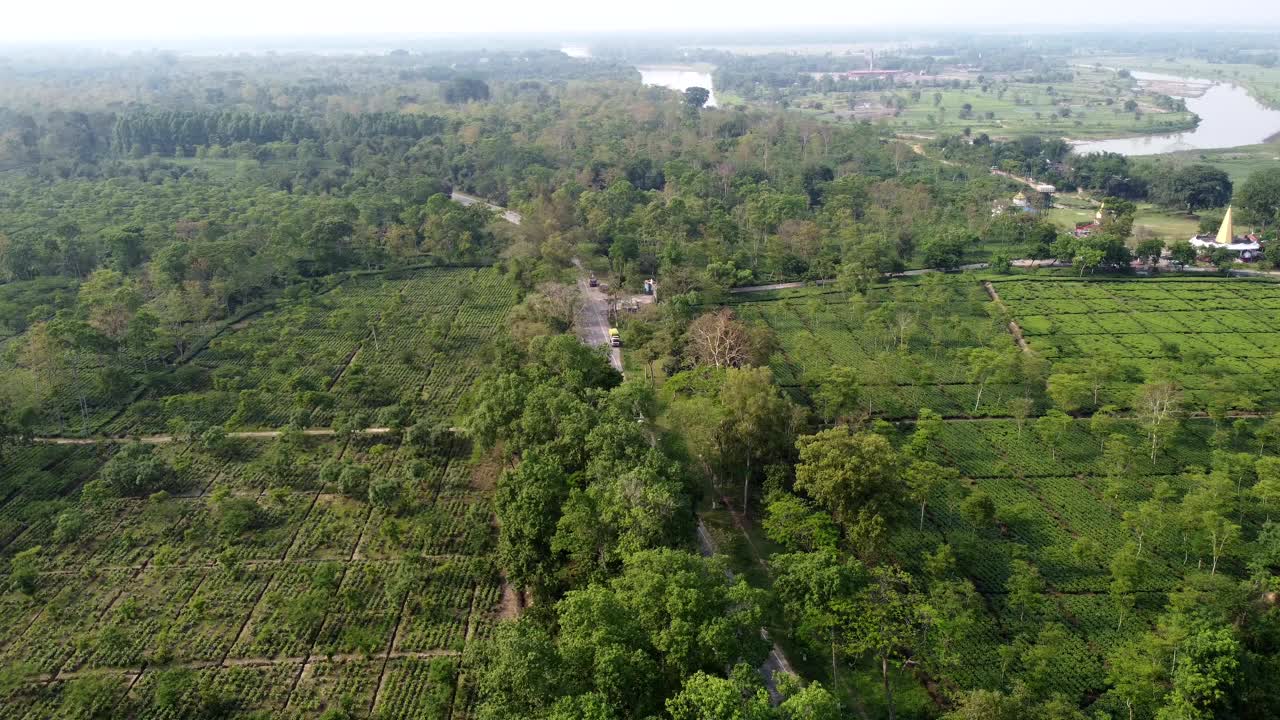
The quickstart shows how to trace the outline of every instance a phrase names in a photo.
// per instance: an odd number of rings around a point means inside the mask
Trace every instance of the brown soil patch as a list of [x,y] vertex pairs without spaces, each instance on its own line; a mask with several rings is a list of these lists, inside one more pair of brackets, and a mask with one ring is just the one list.
[[511,586],[503,572],[501,583],[501,602],[498,616],[500,621],[510,620],[518,617],[522,610],[521,598]]
[[496,487],[496,481],[503,468],[500,454],[496,449],[475,465],[471,473],[471,485],[474,490],[485,492],[492,492]]

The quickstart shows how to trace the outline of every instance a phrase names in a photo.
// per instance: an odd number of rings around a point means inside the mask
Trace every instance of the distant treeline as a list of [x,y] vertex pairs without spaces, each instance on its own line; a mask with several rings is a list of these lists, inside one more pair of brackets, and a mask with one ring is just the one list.
[[118,118],[113,131],[111,146],[117,153],[146,155],[153,153],[172,154],[178,149],[214,145],[227,145],[241,141],[259,144],[274,142],[295,142],[305,139],[321,139],[331,134],[352,138],[390,136],[417,139],[440,134],[446,126],[445,118],[433,115],[412,115],[396,113],[374,113],[340,116],[331,122],[324,123],[285,113],[206,112],[148,111],[128,114]]
[[0,111],[0,157],[20,164],[50,157],[73,157],[81,162],[91,162],[110,153],[119,157],[152,155],[191,155],[199,146],[227,146],[240,142],[260,144],[283,142],[295,143],[307,139],[323,141],[339,138],[350,140],[392,137],[413,140],[439,135],[446,129],[447,121],[438,115],[385,112],[346,114],[325,118],[276,112],[139,110],[117,115],[113,113],[55,112],[42,115]]

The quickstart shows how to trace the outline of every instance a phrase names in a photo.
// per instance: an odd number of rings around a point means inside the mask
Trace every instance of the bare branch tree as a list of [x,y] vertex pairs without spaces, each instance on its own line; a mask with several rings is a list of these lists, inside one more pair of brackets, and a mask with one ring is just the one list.
[[749,328],[735,318],[731,310],[726,308],[700,316],[691,323],[688,330],[688,336],[691,354],[698,364],[720,367],[738,367],[751,363],[757,341]]

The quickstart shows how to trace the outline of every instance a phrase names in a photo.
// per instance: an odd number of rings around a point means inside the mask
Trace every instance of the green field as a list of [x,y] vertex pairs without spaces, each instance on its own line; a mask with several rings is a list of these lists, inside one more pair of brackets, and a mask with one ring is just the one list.
[[493,337],[515,299],[515,292],[493,271],[427,269],[400,279],[360,278],[326,294],[248,318],[217,337],[190,361],[200,385],[182,393],[151,393],[108,426],[111,432],[161,431],[171,418],[197,415],[203,421],[240,427],[280,427],[296,417],[304,426],[328,425],[337,410],[377,412],[405,401],[424,401],[437,417],[449,418],[458,398],[479,370],[480,360],[474,353]]
[[[0,557],[9,574],[0,601],[0,662],[29,681],[5,688],[0,718],[91,717],[75,712],[74,692],[90,692],[115,718],[188,718],[201,706],[239,717],[312,718],[343,709],[345,717],[467,719],[476,698],[463,656],[471,643],[487,636],[498,621],[503,582],[492,556],[495,537],[489,493],[492,472],[475,463],[463,441],[427,452],[401,446],[398,434],[322,437],[287,434],[279,439],[190,439],[184,432],[171,442],[142,446],[25,444],[6,449],[0,491]],[[494,270],[419,269],[388,275],[352,276],[296,293],[207,330],[212,339],[192,348],[171,372],[160,371],[162,356],[79,357],[86,384],[94,363],[120,363],[140,385],[138,397],[92,407],[90,428],[110,434],[164,432],[186,427],[312,427],[330,425],[339,413],[364,413],[357,425],[397,421],[399,402],[420,407],[418,419],[447,421],[482,366],[482,352],[501,331],[516,293]],[[109,480],[113,458],[143,451],[162,471],[161,493],[121,494]],[[74,407],[75,385],[63,401]]]
[[[826,120],[846,119],[850,115],[874,117],[876,121],[903,133],[953,134],[966,129],[1001,139],[1033,133],[1078,139],[1170,132],[1190,127],[1191,114],[1166,111],[1154,105],[1154,95],[1135,88],[1109,71],[1074,67],[1075,80],[1065,83],[1035,83],[995,80],[985,93],[978,84],[976,73],[967,78],[973,87],[965,89],[919,87],[920,99],[914,99],[913,88],[905,85],[892,90],[857,93],[816,93],[796,99],[792,107]],[[906,104],[896,116],[887,111],[875,111],[893,97],[901,98]],[[1124,111],[1125,100],[1135,99],[1142,114]]]
[[[913,418],[922,407],[955,417],[1009,416],[1007,402],[1021,397],[1019,377],[1005,373],[986,382],[980,403],[968,355],[975,347],[1011,351],[1015,342],[994,318],[1002,314],[977,282],[965,276],[932,276],[924,283],[906,281],[876,288],[865,303],[831,287],[741,294],[730,307],[744,321],[763,324],[775,334],[778,350],[769,358],[776,380],[804,400],[832,367],[854,367],[863,378],[860,389],[872,414],[892,419]],[[1138,280],[1113,279],[1021,278],[1014,276],[991,280],[1010,318],[1017,321],[1033,355],[1051,362],[1050,372],[1071,372],[1082,361],[1099,356],[1126,367],[1103,393],[1104,402],[1124,406],[1135,386],[1161,367],[1175,367],[1191,405],[1202,409],[1207,401],[1196,394],[1229,378],[1269,378],[1280,372],[1280,327],[1270,319],[1280,307],[1280,285],[1265,280],[1173,277]],[[1280,398],[1267,381],[1252,383],[1251,394],[1260,409],[1280,409]]]
[[1264,144],[1212,150],[1197,150],[1166,154],[1155,157],[1183,163],[1207,163],[1228,173],[1236,187],[1256,171],[1275,167],[1280,160],[1280,141]]
[[[934,499],[921,532],[912,527],[900,529],[891,540],[895,559],[916,572],[925,572],[919,558],[942,542],[953,550],[960,573],[974,583],[986,602],[987,614],[959,652],[952,677],[959,687],[978,688],[1001,684],[1001,664],[985,661],[1006,645],[1019,645],[1019,636],[1047,621],[1061,624],[1066,633],[1052,642],[1062,661],[1051,678],[1040,678],[1048,687],[1072,697],[1093,696],[1105,688],[1103,657],[1152,628],[1163,594],[1177,588],[1185,575],[1197,572],[1197,556],[1187,560],[1176,541],[1152,545],[1136,604],[1122,616],[1109,593],[1112,576],[1105,564],[1134,540],[1133,528],[1123,518],[1163,482],[1178,496],[1194,488],[1195,476],[1182,474],[1187,467],[1210,465],[1209,421],[1187,422],[1176,439],[1176,449],[1151,462],[1138,452],[1124,491],[1118,494],[1098,451],[1103,438],[1090,432],[1088,420],[1075,421],[1055,458],[1029,427],[1021,429],[1012,421],[945,423],[939,457],[959,471],[962,480]],[[1042,603],[1032,614],[1010,607],[1006,590],[1015,560],[1030,562],[1045,582]],[[978,491],[993,499],[996,522],[978,522],[959,510],[965,498]],[[1034,655],[1023,650],[1003,672],[1006,677],[1033,677],[1038,670]],[[1111,429],[1110,443],[1119,433],[1140,446],[1143,433],[1132,423],[1123,421]],[[1250,513],[1244,522],[1255,531],[1265,517]],[[1114,698],[1105,698],[1100,708],[1115,709]],[[1243,571],[1233,560],[1231,573]],[[1233,450],[1249,450],[1243,443]]]
[[[1199,232],[1199,217],[1158,207],[1148,203],[1138,203],[1134,219],[1135,233],[1140,235],[1146,233],[1170,242],[1177,240],[1185,240]],[[1073,230],[1078,223],[1094,221],[1098,204],[1072,195],[1059,195],[1054,198],[1054,207],[1047,212],[1047,216],[1065,230]]]
[[[1280,327],[1273,321],[1280,304],[1280,286],[1267,281],[1184,278],[1167,278],[1140,282],[1126,281],[1011,280],[992,283],[1020,326],[1033,351],[1064,365],[1099,357],[1127,365],[1139,378],[1149,376],[1161,364],[1186,363],[1187,369],[1181,382],[1191,397],[1229,378],[1257,378],[1249,390],[1263,409],[1280,409],[1280,399],[1266,380],[1280,372]],[[1120,386],[1109,389],[1118,399],[1132,393],[1133,389]]]

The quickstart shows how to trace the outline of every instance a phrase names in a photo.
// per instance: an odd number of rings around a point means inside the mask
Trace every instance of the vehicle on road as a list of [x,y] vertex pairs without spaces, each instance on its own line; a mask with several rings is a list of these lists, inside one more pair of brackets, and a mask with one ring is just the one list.
[[610,328],[609,331],[610,345],[613,347],[621,347],[622,343],[619,332],[617,328]]
[[599,283],[597,278],[593,273],[589,277],[589,286],[595,288],[593,287],[598,287]]

